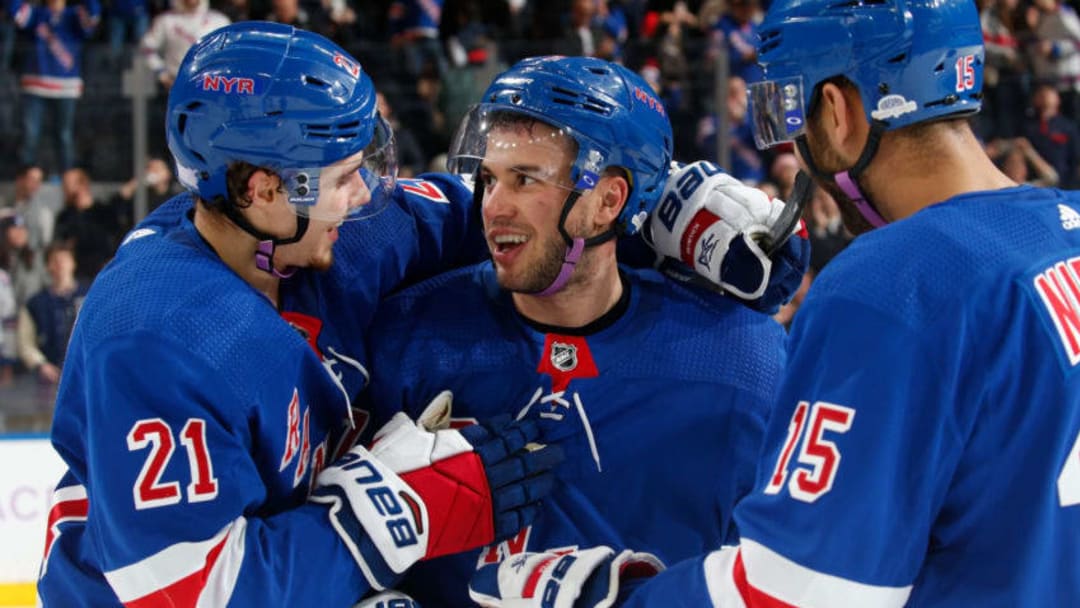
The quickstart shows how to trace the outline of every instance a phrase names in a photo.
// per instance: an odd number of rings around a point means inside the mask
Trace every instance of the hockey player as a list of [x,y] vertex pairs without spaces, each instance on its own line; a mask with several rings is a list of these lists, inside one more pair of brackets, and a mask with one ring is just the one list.
[[[653,270],[632,269],[616,263],[616,236],[633,235],[661,198],[672,151],[672,127],[644,79],[621,66],[594,58],[548,57],[524,60],[496,78],[461,127],[449,154],[451,169],[475,175],[485,235],[492,260],[434,278],[385,301],[371,329],[372,401],[377,422],[400,408],[413,417],[444,389],[452,391],[455,418],[462,424],[507,413],[540,423],[544,439],[562,445],[568,459],[557,471],[558,483],[537,521],[511,539],[479,551],[429,561],[411,570],[401,588],[426,608],[470,606],[467,583],[477,567],[531,551],[554,549],[575,557],[576,546],[608,545],[615,553],[632,546],[672,563],[736,539],[730,517],[734,504],[750,490],[774,382],[782,368],[784,330],[770,318],[729,299],[687,288]],[[742,206],[764,225],[782,206],[703,162],[675,172],[666,206],[691,205],[695,196],[752,195]],[[627,553],[616,566],[660,567],[654,557]],[[591,590],[603,597],[608,588]]]
[[839,4],[826,0],[774,0],[761,27],[760,57],[766,78],[750,92],[760,145],[795,139],[804,164],[842,205],[848,227],[864,233],[817,278],[793,323],[786,375],[770,422],[755,490],[735,509],[742,542],[672,568],[637,589],[630,606],[864,607],[925,606],[1080,606],[1080,218],[1080,195],[1015,184],[993,166],[966,121],[980,107],[983,49],[977,10],[969,0],[890,0]]
[[[389,130],[376,113],[373,87],[355,60],[325,38],[284,25],[249,22],[221,28],[195,45],[184,60],[168,103],[167,136],[183,184],[198,198],[192,216],[170,232],[136,230],[90,290],[73,335],[57,399],[51,441],[68,466],[52,508],[38,592],[46,606],[348,606],[370,590],[388,587],[415,561],[487,544],[528,524],[548,486],[555,449],[527,445],[538,433],[532,424],[433,432],[399,416],[381,432],[371,452],[352,445],[361,420],[350,418],[350,395],[344,387],[364,374],[362,364],[333,347],[351,343],[338,332],[351,329],[296,313],[294,294],[280,278],[298,268],[328,269],[341,222],[377,212],[395,186]],[[301,288],[304,301],[333,295]],[[392,268],[400,249],[383,253]]]

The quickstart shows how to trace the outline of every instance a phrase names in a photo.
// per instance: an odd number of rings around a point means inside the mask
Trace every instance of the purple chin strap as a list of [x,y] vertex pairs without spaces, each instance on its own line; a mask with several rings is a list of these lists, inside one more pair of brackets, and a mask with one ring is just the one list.
[[585,239],[580,237],[572,239],[572,243],[567,249],[563,264],[559,273],[555,279],[548,287],[541,291],[535,293],[535,295],[542,296],[549,296],[559,291],[565,287],[569,280],[577,263],[580,259],[585,247]]
[[837,185],[852,201],[860,213],[874,228],[884,226],[887,222],[866,199],[856,183],[850,176],[848,170],[834,174],[834,180]]
[[257,268],[265,272],[270,273],[279,278],[285,279],[294,275],[297,269],[291,266],[284,272],[279,271],[273,267],[273,256],[275,248],[274,240],[260,240],[255,255],[255,260]]

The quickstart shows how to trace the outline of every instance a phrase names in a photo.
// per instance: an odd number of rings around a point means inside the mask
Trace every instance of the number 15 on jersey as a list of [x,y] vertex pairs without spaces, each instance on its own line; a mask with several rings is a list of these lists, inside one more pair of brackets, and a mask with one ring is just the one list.
[[[845,406],[824,402],[815,402],[812,407],[805,401],[800,401],[788,425],[788,433],[765,491],[766,494],[778,494],[786,486],[792,497],[805,502],[812,503],[831,490],[841,462],[841,454],[835,443],[825,437],[826,432],[837,434],[845,433],[850,429],[856,410]],[[800,464],[789,477],[789,465],[797,446],[799,450],[796,460]]]

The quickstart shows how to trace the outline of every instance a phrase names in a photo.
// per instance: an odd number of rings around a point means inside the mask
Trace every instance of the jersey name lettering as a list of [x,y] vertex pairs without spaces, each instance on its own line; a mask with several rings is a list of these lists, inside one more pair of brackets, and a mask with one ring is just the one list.
[[1034,287],[1047,310],[1059,337],[1070,365],[1074,366],[1080,363],[1080,257],[1074,257],[1068,260],[1056,263],[1034,277]]

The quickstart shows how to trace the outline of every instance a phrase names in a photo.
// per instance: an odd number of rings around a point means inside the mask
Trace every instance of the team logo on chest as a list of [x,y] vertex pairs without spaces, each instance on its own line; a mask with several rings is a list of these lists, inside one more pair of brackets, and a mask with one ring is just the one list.
[[573,370],[577,367],[578,363],[577,347],[575,345],[557,341],[552,341],[550,352],[550,362],[555,369],[564,372],[569,372]]

